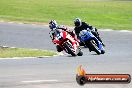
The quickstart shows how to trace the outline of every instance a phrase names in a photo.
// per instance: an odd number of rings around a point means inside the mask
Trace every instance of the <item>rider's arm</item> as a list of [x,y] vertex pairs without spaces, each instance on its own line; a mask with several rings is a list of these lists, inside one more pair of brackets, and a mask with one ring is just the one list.
[[77,36],[77,38],[79,38],[79,34],[80,32],[76,26],[74,29],[74,31]]
[[54,40],[56,35],[59,30],[55,29],[52,29],[49,33],[52,40]]
[[57,29],[61,29],[65,31],[67,30],[67,27],[63,25],[60,25],[60,27],[59,25]]
[[92,28],[93,27],[88,24],[84,22],[82,22],[83,28],[86,29],[90,29],[91,31]]
[[54,40],[54,35],[53,31],[50,31],[49,34],[51,39]]
[[94,27],[84,22],[84,27],[88,30],[92,31],[96,31],[98,30]]

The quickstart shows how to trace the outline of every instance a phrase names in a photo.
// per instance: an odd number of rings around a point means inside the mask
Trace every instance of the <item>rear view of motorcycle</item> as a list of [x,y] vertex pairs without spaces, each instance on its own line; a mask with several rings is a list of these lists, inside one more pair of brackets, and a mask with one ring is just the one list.
[[90,52],[93,51],[94,51],[99,55],[100,54],[104,54],[105,52],[105,50],[102,44],[90,31],[86,30],[82,30],[79,35],[80,39],[80,41],[84,43],[85,46],[88,47]]

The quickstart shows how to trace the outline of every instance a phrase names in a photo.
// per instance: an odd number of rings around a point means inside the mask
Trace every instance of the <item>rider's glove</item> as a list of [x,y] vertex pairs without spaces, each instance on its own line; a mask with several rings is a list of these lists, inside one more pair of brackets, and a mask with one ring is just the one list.
[[92,31],[95,32],[96,30],[95,26],[94,28],[93,26]]
[[91,32],[92,30],[88,28],[87,27],[87,31]]

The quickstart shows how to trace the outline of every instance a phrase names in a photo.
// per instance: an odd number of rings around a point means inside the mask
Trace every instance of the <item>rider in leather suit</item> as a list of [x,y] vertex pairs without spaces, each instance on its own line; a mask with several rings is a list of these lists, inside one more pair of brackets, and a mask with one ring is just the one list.
[[[53,43],[55,43],[53,41],[55,37],[54,37],[57,33],[58,32],[60,31],[58,30],[62,30],[67,32],[76,40],[78,40],[76,37],[74,32],[67,29],[68,28],[62,25],[58,26],[57,22],[55,20],[51,20],[49,23],[49,28],[51,29],[50,33],[49,33]],[[56,47],[58,52],[61,52],[62,51],[61,47],[57,45]]]
[[74,21],[75,28],[74,29],[78,39],[79,37],[79,35],[80,31],[84,30],[88,30],[91,31],[94,36],[101,42],[102,42],[103,46],[105,46],[100,37],[98,32],[96,28],[84,22],[82,22],[80,18],[76,18]]

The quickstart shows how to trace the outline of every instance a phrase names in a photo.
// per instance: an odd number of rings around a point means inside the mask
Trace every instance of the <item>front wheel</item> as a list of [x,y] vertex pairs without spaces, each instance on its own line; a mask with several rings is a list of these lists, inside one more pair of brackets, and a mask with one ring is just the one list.
[[105,52],[105,50],[101,50],[101,54],[104,54]]
[[72,46],[73,45],[68,43],[70,42],[67,42],[63,44],[64,47],[67,53],[73,55],[71,56],[76,56],[76,55],[72,49],[73,49]]
[[98,55],[102,53],[101,52],[98,47],[97,42],[96,44],[95,40],[90,40],[90,45],[93,51],[95,51]]

